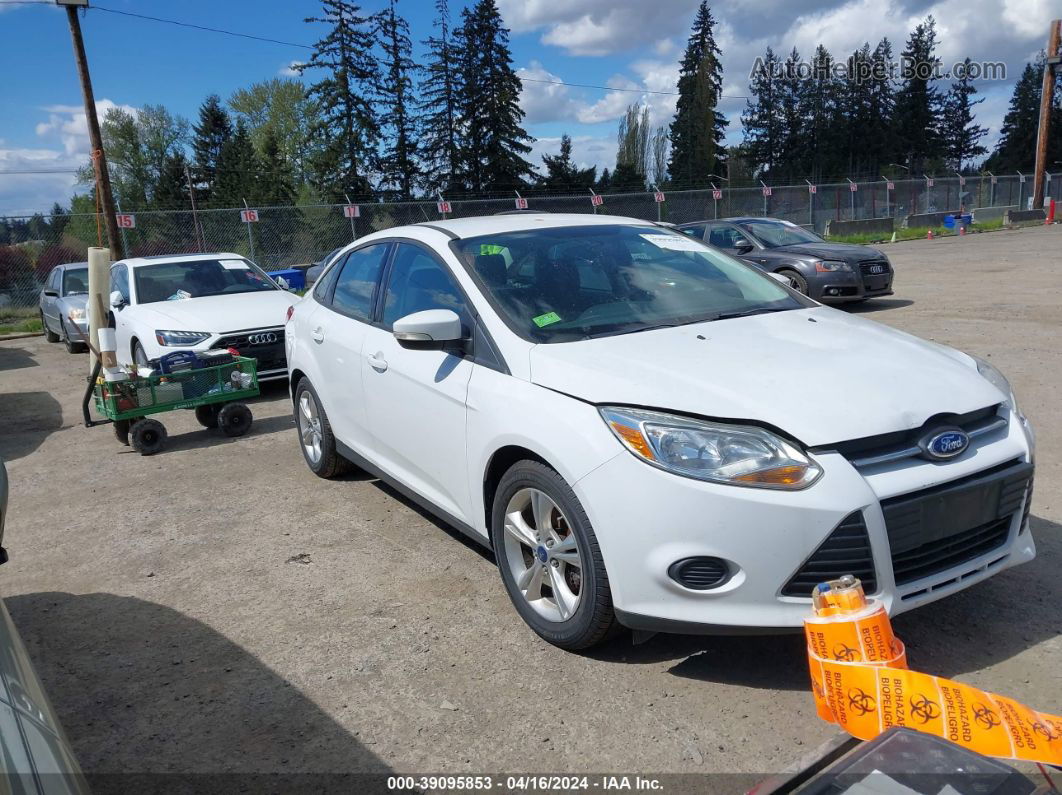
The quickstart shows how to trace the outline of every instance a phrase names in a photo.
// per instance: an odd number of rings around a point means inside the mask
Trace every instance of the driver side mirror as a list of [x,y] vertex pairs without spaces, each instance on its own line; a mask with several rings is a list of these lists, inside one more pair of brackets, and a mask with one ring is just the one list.
[[754,247],[752,243],[745,238],[735,241],[734,249],[736,253],[743,255],[752,251]]
[[454,311],[447,309],[432,309],[413,313],[396,320],[393,325],[392,333],[403,347],[431,349],[440,349],[449,344],[462,340],[462,327],[460,318]]
[[124,297],[120,291],[115,290],[110,293],[109,299],[111,308],[120,309],[126,304]]
[[43,294],[46,297],[56,298],[59,297],[57,290],[50,289],[44,289]]

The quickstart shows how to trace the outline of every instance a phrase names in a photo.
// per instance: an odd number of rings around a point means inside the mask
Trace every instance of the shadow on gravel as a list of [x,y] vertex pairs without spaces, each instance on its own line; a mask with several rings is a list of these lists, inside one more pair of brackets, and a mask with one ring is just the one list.
[[[294,421],[291,415],[281,415],[261,419],[255,418],[245,436],[236,438],[227,437],[221,430],[203,428],[193,431],[168,436],[166,444],[158,455],[184,450],[203,449],[229,443],[238,443],[244,439],[262,435],[294,430]],[[166,413],[154,416],[165,425],[166,421]]]
[[[906,643],[909,665],[916,670],[951,678],[998,664],[1040,644],[1062,635],[1062,617],[1057,606],[1062,603],[1062,581],[1057,574],[1062,563],[1062,525],[1033,516],[1031,530],[1038,546],[1038,557],[1031,562],[1003,572],[968,589],[897,617],[892,623],[896,634]],[[588,655],[606,662],[637,665],[676,660],[669,673],[686,678],[764,689],[801,690],[809,688],[803,634],[784,635],[686,636],[660,634],[641,645],[633,646],[627,635]]]
[[5,371],[39,366],[38,363],[28,351],[20,347],[8,346],[0,346],[0,372]]
[[8,393],[0,393],[0,417],[4,418],[0,438],[0,456],[8,461],[23,457],[35,451],[51,433],[62,427],[62,408],[58,401],[49,392],[22,392]]
[[[340,774],[388,772],[387,765],[299,691],[234,642],[200,622],[164,606],[134,598],[102,593],[79,595],[53,592],[13,596],[5,600],[94,792],[298,791],[367,791],[369,782]],[[257,784],[251,776],[234,774],[263,774]],[[274,780],[264,774],[285,774]]]
[[853,314],[865,314],[894,309],[902,308],[913,305],[914,301],[907,299],[894,299],[885,298],[881,299],[871,299],[861,303],[855,303],[844,305],[841,308]]

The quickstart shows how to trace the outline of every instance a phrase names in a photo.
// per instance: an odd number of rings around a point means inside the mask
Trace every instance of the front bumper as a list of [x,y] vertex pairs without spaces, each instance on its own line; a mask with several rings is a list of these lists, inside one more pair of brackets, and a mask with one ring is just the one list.
[[[691,633],[798,629],[811,608],[810,597],[782,595],[783,588],[840,523],[856,511],[863,515],[877,581],[873,593],[893,616],[963,589],[1035,556],[1035,545],[1024,523],[1025,496],[1010,517],[1001,543],[985,552],[898,585],[882,501],[969,476],[1007,462],[1030,461],[1029,440],[1020,422],[1012,417],[1006,428],[976,442],[960,457],[941,465],[918,459],[858,470],[837,452],[815,455],[825,474],[811,488],[797,492],[783,492],[712,484],[685,478],[647,466],[625,450],[577,482],[574,487],[594,526],[608,573],[614,603],[621,622],[634,629]],[[674,562],[699,555],[724,559],[732,569],[728,580],[712,590],[691,590],[670,577],[668,571]]]
[[[893,294],[892,286],[894,273],[890,267],[887,272],[880,274],[863,274],[857,270],[816,273],[808,278],[809,296],[823,303],[842,303],[889,295]],[[859,268],[857,264],[852,268]]]
[[156,358],[167,353],[179,350],[190,350],[200,353],[214,349],[234,347],[242,356],[257,359],[258,379],[261,382],[287,378],[287,363],[283,328],[269,328],[217,334],[194,346],[181,346],[165,347],[152,342],[153,350],[148,351],[150,358]]

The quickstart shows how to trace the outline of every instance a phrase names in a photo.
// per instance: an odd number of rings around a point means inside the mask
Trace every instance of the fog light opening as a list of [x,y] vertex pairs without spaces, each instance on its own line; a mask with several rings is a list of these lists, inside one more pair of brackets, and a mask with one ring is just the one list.
[[724,559],[708,556],[699,556],[682,559],[674,562],[668,569],[669,577],[684,587],[693,590],[705,591],[717,588],[729,581],[732,575],[732,567]]

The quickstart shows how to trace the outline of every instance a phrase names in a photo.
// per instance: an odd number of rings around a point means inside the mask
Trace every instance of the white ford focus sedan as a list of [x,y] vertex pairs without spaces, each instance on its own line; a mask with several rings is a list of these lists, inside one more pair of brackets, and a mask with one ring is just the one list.
[[110,270],[110,297],[112,324],[116,330],[118,362],[144,364],[174,350],[204,351],[215,348],[235,348],[242,355],[256,359],[260,381],[286,377],[283,334],[286,312],[297,300],[254,264],[236,253],[165,255],[125,259],[114,263]]
[[895,614],[956,592],[1036,555],[1028,525],[1034,439],[1005,379],[992,365],[952,349],[819,305],[762,273],[679,233],[645,221],[607,216],[521,214],[416,224],[375,233],[348,246],[289,314],[286,339],[290,384],[302,453],[314,473],[329,478],[352,464],[373,472],[441,518],[493,548],[505,586],[520,616],[543,638],[568,650],[590,647],[620,628],[687,633],[799,627],[809,609],[811,588],[821,581],[852,573]]

